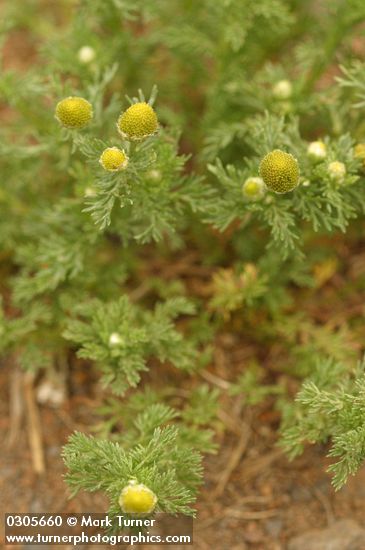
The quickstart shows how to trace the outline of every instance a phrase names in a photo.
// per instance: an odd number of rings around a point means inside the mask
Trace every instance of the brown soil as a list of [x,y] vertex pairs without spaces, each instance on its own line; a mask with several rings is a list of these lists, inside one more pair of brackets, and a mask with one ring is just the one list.
[[[216,548],[220,550],[284,550],[292,537],[315,527],[324,527],[342,518],[353,518],[362,526],[365,506],[365,469],[361,470],[341,491],[334,493],[327,470],[326,446],[308,447],[301,457],[291,462],[276,447],[279,417],[271,398],[255,408],[243,407],[241,397],[230,397],[223,392],[219,416],[221,424],[217,434],[218,453],[205,458],[205,483],[197,503],[197,518],[194,522],[194,548],[201,550]],[[68,396],[62,407],[54,408],[38,405],[47,471],[42,475],[35,475],[28,440],[29,428],[24,415],[13,446],[6,444],[13,414],[9,402],[15,367],[11,361],[3,365],[0,374],[0,423],[4,439],[0,465],[1,501],[2,512],[102,513],[107,510],[107,502],[102,495],[82,493],[70,501],[62,476],[66,472],[59,454],[69,435],[75,430],[90,432],[97,418],[94,412],[105,396],[98,384],[97,377],[87,364],[73,360],[67,381]],[[339,238],[333,246],[342,268],[327,273],[323,266],[317,266],[318,291],[294,291],[296,307],[305,310],[314,322],[332,327],[351,326],[348,349],[360,356],[364,339],[363,313],[364,293],[362,286],[356,290],[356,284],[365,272],[365,256],[356,244],[351,250]],[[295,378],[279,373],[287,355],[278,342],[260,348],[249,335],[243,335],[241,314],[233,320],[216,336],[212,363],[199,376],[214,385],[224,386],[226,380],[233,381],[253,358],[259,358],[272,381],[284,378],[290,390],[294,392],[297,384]],[[200,266],[198,255],[191,253],[174,262],[166,262],[163,258],[147,261],[152,273],[170,281],[176,278],[184,281],[190,292],[204,298],[211,273]],[[176,370],[159,366],[147,375],[148,382],[158,386],[176,384]],[[184,378],[182,384],[190,385],[189,378]]]
[[[276,550],[285,549],[290,538],[314,527],[324,527],[341,518],[352,518],[362,524],[365,505],[365,469],[361,470],[341,491],[335,493],[325,472],[328,465],[325,447],[309,447],[301,457],[290,463],[276,447],[279,418],[270,399],[256,408],[244,408],[239,398],[224,396],[220,416],[222,427],[217,436],[220,447],[218,454],[205,458],[205,484],[197,504],[198,513],[194,525],[194,548],[201,550],[216,548],[220,550],[239,549]],[[39,406],[47,471],[41,476],[33,472],[32,457],[28,443],[28,425],[23,419],[13,446],[3,445],[0,475],[3,512],[105,512],[108,502],[100,495],[81,494],[70,501],[62,477],[64,469],[60,456],[61,448],[73,430],[89,432],[94,423],[93,412],[104,396],[86,364],[77,363],[72,369],[68,383],[69,397],[60,408]],[[359,312],[354,303],[361,304],[364,297],[351,295],[350,303],[344,305],[343,298],[336,298],[338,288],[350,277],[356,278],[364,263],[362,255],[349,255],[347,268],[342,276],[337,274],[321,289],[322,303],[315,299],[307,304],[307,309],[324,323],[336,319],[338,323],[346,322]],[[241,370],[250,358],[260,351],[229,330],[216,338],[213,364],[202,374],[218,386]],[[8,435],[10,418],[9,399],[14,366],[8,364],[3,366],[0,375],[1,380],[0,421],[3,435]],[[278,351],[274,346],[265,357],[266,368],[274,370]],[[361,329],[355,340],[360,341],[363,336]],[[325,309],[329,296],[331,307]],[[194,282],[197,290],[199,275]],[[189,272],[195,271],[190,264]]]
[[[311,528],[325,526],[339,518],[353,518],[363,523],[365,502],[365,468],[339,492],[334,494],[326,469],[325,448],[309,448],[302,457],[290,463],[275,448],[275,416],[263,413],[250,419],[251,431],[250,444],[246,451],[239,454],[240,436],[233,433],[223,436],[219,453],[206,459],[205,485],[198,502],[198,515],[194,523],[194,548],[201,550],[217,547],[217,537],[219,537],[219,550],[237,549],[277,550],[286,548],[286,542],[293,536]],[[64,469],[60,456],[61,448],[74,428],[85,431],[90,430],[90,407],[96,406],[84,396],[74,396],[58,409],[40,407],[46,464],[46,474],[39,476],[33,472],[26,425],[22,425],[14,446],[3,445],[0,470],[1,488],[1,512],[34,512],[61,513],[104,512],[107,508],[107,501],[100,495],[81,494],[72,500],[68,500],[68,493],[62,478]],[[1,372],[1,432],[6,435],[9,425],[7,389],[11,367],[4,367]],[[218,487],[233,455],[237,455],[238,448],[238,462],[221,496],[216,496]],[[243,433],[247,428],[242,417]]]

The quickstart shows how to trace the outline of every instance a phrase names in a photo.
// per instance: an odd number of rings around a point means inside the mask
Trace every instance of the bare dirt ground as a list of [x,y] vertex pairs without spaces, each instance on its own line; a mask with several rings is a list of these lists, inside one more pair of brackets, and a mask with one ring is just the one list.
[[[307,449],[303,456],[290,463],[275,447],[276,416],[264,411],[247,418],[241,416],[242,431],[235,434],[236,427],[223,435],[219,453],[206,459],[205,485],[198,502],[198,516],[194,523],[194,549],[203,550],[208,548],[274,550],[284,549],[291,538],[314,527],[324,527],[343,518],[356,519],[361,526],[364,520],[365,498],[365,468],[340,492],[334,494],[326,469],[325,448],[316,447]],[[107,508],[107,501],[100,495],[81,494],[72,500],[68,500],[68,492],[62,478],[64,468],[60,456],[61,448],[73,429],[88,431],[90,427],[90,406],[95,408],[95,402],[84,395],[74,395],[62,407],[55,409],[43,406],[39,408],[41,421],[46,464],[46,472],[40,476],[34,473],[29,445],[27,424],[23,420],[14,444],[10,448],[6,443],[2,446],[0,474],[1,484],[1,512],[45,512],[49,513],[104,512]],[[1,369],[1,432],[6,436],[9,428],[8,385],[10,366]],[[250,433],[248,440],[247,429]]]
[[[205,458],[205,484],[197,504],[198,513],[194,525],[194,548],[201,550],[211,548],[243,550],[247,549],[276,550],[301,547],[291,545],[294,537],[314,528],[323,528],[336,525],[340,519],[354,520],[363,527],[365,503],[365,469],[361,470],[341,491],[335,493],[325,472],[328,463],[325,446],[308,447],[301,457],[290,463],[276,446],[279,417],[270,399],[255,408],[243,407],[241,398],[225,396],[222,400],[220,418],[223,427],[218,433],[219,453]],[[105,512],[108,502],[100,495],[81,494],[71,501],[62,478],[64,469],[60,456],[61,447],[74,430],[89,432],[95,420],[93,414],[103,395],[88,365],[76,361],[70,372],[68,384],[69,396],[59,408],[36,404],[40,417],[46,471],[41,475],[35,474],[29,442],[28,411],[21,418],[20,426],[14,426],[14,411],[9,402],[15,368],[10,362],[3,365],[0,374],[1,384],[0,419],[1,431],[4,435],[1,457],[0,475],[2,512]],[[334,275],[321,290],[322,299],[307,303],[307,308],[324,323],[334,319],[339,323],[349,321],[363,309],[362,293],[349,295],[349,302],[345,302],[338,289],[353,277],[357,277],[365,263],[362,255],[346,253],[348,264],[341,274]],[[207,368],[203,375],[219,386],[232,377],[232,373],[241,371],[252,354],[261,353],[239,335],[227,330],[216,338],[213,364]],[[274,369],[278,359],[278,351],[275,347],[267,350],[263,360],[268,369]],[[342,548],[364,549],[361,542]],[[361,341],[363,328],[355,331],[356,341]],[[9,431],[17,436],[10,446],[8,439]],[[28,409],[20,385],[22,407]],[[187,271],[194,272],[193,266],[185,265]],[[166,380],[172,375],[167,367]],[[199,274],[194,282],[197,289]]]

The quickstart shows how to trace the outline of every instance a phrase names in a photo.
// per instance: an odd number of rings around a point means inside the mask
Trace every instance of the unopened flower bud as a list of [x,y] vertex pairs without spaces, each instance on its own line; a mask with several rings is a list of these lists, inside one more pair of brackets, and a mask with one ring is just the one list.
[[117,333],[115,332],[111,334],[109,338],[109,344],[111,347],[116,346],[117,346],[123,343],[123,338]]
[[261,199],[265,194],[265,185],[263,179],[259,177],[248,177],[242,187],[242,192],[244,196],[248,199],[253,201]]
[[325,143],[322,141],[314,141],[309,144],[307,149],[307,153],[308,155],[312,160],[319,161],[323,159],[327,156],[327,149]]
[[279,80],[273,87],[272,91],[275,98],[280,100],[284,100],[289,99],[292,95],[292,83],[288,80]]
[[161,179],[162,175],[160,170],[156,169],[150,169],[146,174],[147,179],[152,182],[159,182]]
[[337,161],[333,161],[335,162],[331,162],[328,166],[328,172],[330,176],[334,181],[341,182],[344,180],[346,173],[346,167],[344,163]]
[[81,63],[86,64],[87,64],[94,60],[96,54],[94,49],[90,46],[82,46],[78,52],[78,58]]
[[96,189],[92,186],[89,186],[85,188],[84,192],[84,196],[87,197],[93,197],[97,195],[97,193]]

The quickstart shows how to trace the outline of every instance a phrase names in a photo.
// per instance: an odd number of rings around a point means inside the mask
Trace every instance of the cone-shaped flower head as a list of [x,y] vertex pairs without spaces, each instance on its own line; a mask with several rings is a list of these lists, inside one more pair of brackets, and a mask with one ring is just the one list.
[[358,143],[354,148],[354,157],[361,160],[362,162],[362,170],[364,170],[365,168],[365,143]]
[[265,193],[265,185],[263,179],[258,177],[248,177],[242,187],[242,192],[245,197],[249,200],[253,201],[261,199]]
[[154,511],[157,501],[157,497],[149,488],[142,484],[132,481],[123,489],[119,498],[119,503],[123,512],[133,514],[148,514]]
[[104,150],[100,156],[99,161],[103,168],[107,171],[116,172],[124,169],[127,167],[129,159],[128,158],[124,151],[116,147],[111,147]]
[[125,111],[120,116],[117,123],[117,127],[119,132],[123,138],[133,141],[137,141],[142,140],[156,133],[158,129],[158,121],[156,113],[148,103],[144,102],[140,102],[132,105]]
[[80,129],[87,125],[93,117],[93,111],[92,106],[88,101],[81,97],[69,97],[59,101],[56,107],[55,117],[64,127],[72,129]]
[[365,159],[365,143],[358,143],[354,148],[354,154],[355,158],[364,159]]
[[299,167],[296,159],[291,154],[278,150],[274,150],[267,154],[261,161],[259,169],[259,172],[267,188],[277,193],[286,193],[291,191],[299,184]]

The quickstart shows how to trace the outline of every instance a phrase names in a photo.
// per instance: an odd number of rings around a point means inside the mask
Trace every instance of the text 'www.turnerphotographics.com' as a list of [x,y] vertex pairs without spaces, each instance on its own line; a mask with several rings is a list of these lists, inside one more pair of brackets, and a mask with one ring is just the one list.
[[112,545],[163,544],[191,545],[193,541],[193,519],[185,516],[171,516],[167,514],[156,514],[152,519],[144,516],[135,517],[120,515],[110,516],[103,514],[90,513],[78,514],[27,514],[7,513],[5,517],[5,545],[32,545],[37,544],[58,545],[71,544],[75,546],[88,544],[92,545],[107,544]]

